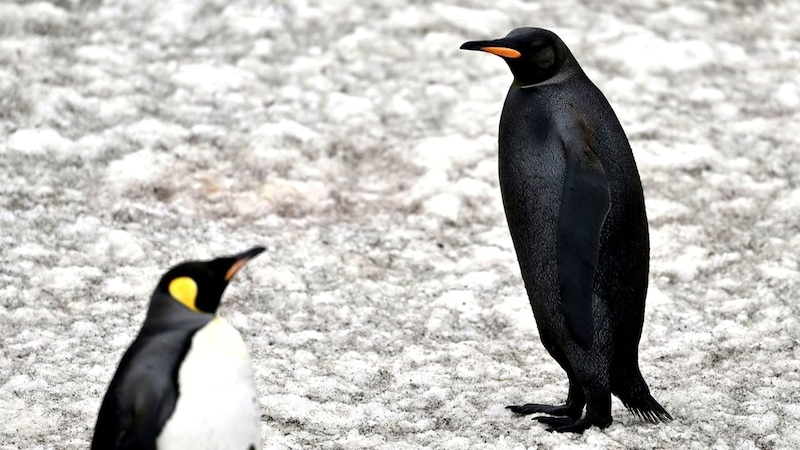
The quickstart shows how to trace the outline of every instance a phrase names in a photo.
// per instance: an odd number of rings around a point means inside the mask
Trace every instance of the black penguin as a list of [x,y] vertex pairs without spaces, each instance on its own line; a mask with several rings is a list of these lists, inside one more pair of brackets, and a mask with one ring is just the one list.
[[562,40],[549,30],[535,28],[517,28],[501,39],[465,42],[460,49],[485,51],[503,57],[515,78],[505,100],[499,127],[499,180],[506,217],[542,343],[569,376],[569,391],[565,405],[529,404],[507,407],[517,414],[545,413],[552,416],[535,417],[552,431],[581,432],[594,424],[603,429],[611,423],[611,393],[617,396],[630,411],[652,423],[673,419],[651,395],[638,367],[638,345],[642,331],[649,265],[649,241],[642,186],[628,140],[615,114],[601,91],[590,81]]
[[260,414],[253,377],[252,363],[239,333],[215,314],[226,286],[238,270],[252,258],[264,251],[264,247],[255,247],[245,252],[208,261],[191,261],[176,265],[164,275],[152,295],[147,314],[140,332],[124,355],[110,384],[99,411],[91,446],[92,450],[125,449],[185,449],[226,448],[244,450],[260,448]]

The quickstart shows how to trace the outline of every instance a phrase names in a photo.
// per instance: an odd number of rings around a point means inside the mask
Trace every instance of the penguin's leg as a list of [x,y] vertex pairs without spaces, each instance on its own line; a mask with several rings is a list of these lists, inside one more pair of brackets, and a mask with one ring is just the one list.
[[534,419],[549,426],[548,431],[581,433],[593,425],[604,429],[612,423],[611,408],[610,363],[610,355],[600,349],[609,348],[607,337],[601,337],[594,340],[597,346],[594,350],[584,351],[576,346],[564,352],[571,357],[567,358],[569,364],[573,369],[577,383],[583,388],[586,404],[586,413],[582,418],[538,417]]
[[568,417],[573,421],[579,418],[582,414],[583,408],[586,403],[586,398],[582,387],[581,387],[571,369],[567,367],[566,369],[569,380],[569,389],[567,399],[565,403],[561,405],[553,405],[529,403],[522,405],[510,405],[505,407],[518,415],[527,415],[537,413],[543,413],[553,416]]
[[519,415],[527,415],[537,413],[542,413],[554,416],[568,417],[574,419],[580,418],[586,401],[585,393],[579,381],[566,356],[557,346],[545,344],[546,349],[566,372],[569,380],[569,389],[567,399],[565,403],[561,405],[551,405],[530,403],[522,405],[509,405],[506,408]]
[[608,388],[594,387],[587,390],[586,394],[587,402],[586,415],[582,418],[576,420],[564,417],[550,417],[544,416],[534,418],[539,422],[549,426],[547,431],[554,432],[566,432],[581,433],[592,426],[596,426],[602,429],[607,427],[612,423],[611,408],[611,393]]

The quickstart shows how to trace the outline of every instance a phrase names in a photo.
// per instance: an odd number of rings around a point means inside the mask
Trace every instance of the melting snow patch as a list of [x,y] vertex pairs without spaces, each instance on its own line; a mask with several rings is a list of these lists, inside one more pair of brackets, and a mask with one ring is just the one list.
[[147,148],[128,154],[117,160],[110,163],[106,171],[106,178],[109,185],[119,190],[123,190],[137,187],[141,184],[145,184],[160,179],[163,171],[168,169],[172,164],[174,160],[174,156],[166,153],[157,153],[148,148]]
[[650,287],[648,290],[647,299],[647,305],[667,305],[673,303],[669,296],[668,296],[660,290],[654,287]]
[[800,95],[798,92],[798,86],[793,83],[783,83],[778,86],[773,96],[773,97],[782,107],[792,110],[796,110],[800,105]]
[[104,274],[101,270],[95,267],[83,267],[75,266],[73,267],[56,267],[43,271],[41,275],[37,275],[38,284],[54,290],[70,290],[79,288],[90,280],[101,278]]
[[772,207],[778,211],[783,212],[792,212],[800,210],[800,188],[790,190],[786,190],[777,198],[772,202]]
[[22,153],[37,155],[43,154],[47,152],[60,152],[65,153],[70,151],[72,147],[72,141],[61,136],[56,130],[50,129],[21,129],[14,132],[8,139],[7,146],[9,150]]
[[367,98],[335,92],[328,94],[325,106],[325,112],[328,117],[337,121],[356,121],[361,122],[367,120],[372,123],[378,119],[374,112],[372,102]]
[[493,9],[473,9],[436,2],[432,4],[432,12],[450,25],[457,27],[471,34],[475,35],[474,39],[487,39],[501,37],[495,34],[508,32],[509,26],[509,17]]
[[[643,71],[654,73],[666,72],[671,73],[678,73],[701,68],[714,62],[714,51],[708,43],[700,40],[666,41],[655,35],[644,36],[640,33],[624,37],[621,42],[598,48],[598,53],[610,60],[627,68],[630,73],[639,73]],[[635,59],[629,56],[636,55]]]
[[779,265],[771,261],[765,262],[758,265],[758,268],[764,277],[779,280],[795,280],[800,278],[800,273],[796,269]]
[[181,66],[173,76],[173,81],[190,89],[194,89],[207,92],[217,92],[236,91],[256,80],[252,73],[230,66],[224,66],[220,67],[208,64],[201,64],[189,64]]
[[682,281],[686,282],[694,280],[704,268],[708,267],[710,263],[709,250],[696,246],[689,246],[684,248],[683,252],[670,261],[661,261],[657,269],[660,271],[674,274]]
[[718,161],[723,161],[722,155],[709,145],[695,144],[673,144],[670,148],[660,143],[648,141],[641,144],[641,150],[637,155],[637,160],[653,168],[662,170],[673,169],[692,169],[703,168],[705,165],[716,166]]
[[482,157],[482,152],[483,146],[480,141],[473,139],[469,139],[459,136],[443,136],[428,138],[422,141],[414,148],[413,152],[414,156],[413,163],[426,168],[444,170],[461,167],[475,163]]
[[650,220],[673,220],[684,217],[690,214],[691,210],[683,204],[675,201],[655,198],[653,199],[646,199],[646,205],[647,215]]
[[19,393],[24,392],[38,391],[46,389],[49,385],[43,379],[33,379],[27,374],[13,375],[0,389],[9,392],[15,392]]
[[111,230],[105,234],[104,238],[97,241],[92,248],[92,252],[99,261],[107,262],[113,265],[132,264],[142,261],[147,256],[142,246],[138,243],[139,239],[131,233],[124,230],[119,229],[115,230]]
[[426,200],[423,204],[423,210],[427,213],[442,217],[454,223],[458,221],[459,213],[461,209],[461,199],[457,195],[450,193],[443,193],[434,196]]

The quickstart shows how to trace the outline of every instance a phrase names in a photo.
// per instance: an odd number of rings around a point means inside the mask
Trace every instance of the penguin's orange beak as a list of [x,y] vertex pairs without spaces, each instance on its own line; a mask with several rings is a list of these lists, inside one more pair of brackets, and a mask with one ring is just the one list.
[[510,48],[500,47],[484,47],[480,49],[485,52],[491,53],[499,56],[511,58],[519,58],[522,54],[518,51]]
[[230,281],[236,273],[239,270],[246,265],[248,261],[265,250],[265,247],[255,247],[249,250],[233,256],[234,261],[230,267],[227,271],[225,275],[225,281]]
[[521,53],[519,51],[509,47],[497,46],[495,42],[491,41],[470,41],[461,45],[460,49],[469,50],[478,50],[494,54],[502,57],[515,59],[521,57]]

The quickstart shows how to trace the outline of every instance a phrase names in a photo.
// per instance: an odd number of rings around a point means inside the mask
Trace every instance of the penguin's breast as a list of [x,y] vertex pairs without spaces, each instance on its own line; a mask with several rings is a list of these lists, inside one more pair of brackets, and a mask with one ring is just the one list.
[[166,423],[157,440],[157,449],[162,450],[185,449],[222,449],[243,450],[260,449],[260,413],[254,381],[252,365],[246,346],[238,332],[223,319],[217,317],[195,333],[190,347],[178,371],[178,397],[174,412]]
[[[537,196],[544,196],[547,202],[557,202],[561,192],[566,165],[563,143],[558,128],[560,116],[543,94],[512,89],[508,94],[501,117],[499,131],[499,172],[501,188],[522,196],[528,201]],[[553,194],[559,194],[553,199]]]
[[512,88],[506,100],[500,122],[499,137],[499,180],[502,198],[507,221],[527,290],[538,298],[548,299],[557,297],[556,253],[557,249],[557,223],[566,168],[566,158],[553,115],[552,106],[540,93],[523,92]]
[[523,240],[549,241],[555,238],[555,224],[558,214],[566,166],[566,161],[563,146],[553,117],[551,105],[541,100],[539,95],[512,90],[509,94],[501,117],[499,135],[499,181],[507,217],[513,235],[520,232],[533,233],[538,236],[518,236]]

